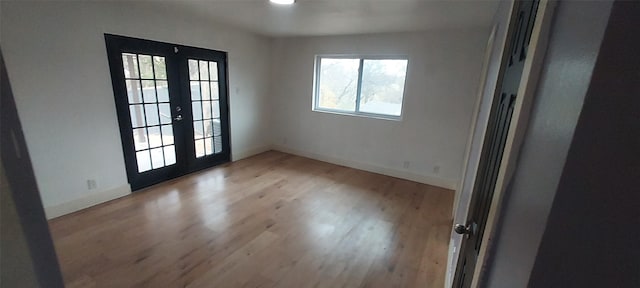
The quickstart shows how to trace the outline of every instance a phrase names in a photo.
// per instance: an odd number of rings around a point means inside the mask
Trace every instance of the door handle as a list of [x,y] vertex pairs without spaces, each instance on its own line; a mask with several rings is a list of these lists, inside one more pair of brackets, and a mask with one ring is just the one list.
[[472,229],[471,225],[455,224],[454,226],[454,230],[457,234],[464,235],[471,235],[472,233]]
[[182,121],[183,119],[182,115],[178,115],[173,119],[176,121]]

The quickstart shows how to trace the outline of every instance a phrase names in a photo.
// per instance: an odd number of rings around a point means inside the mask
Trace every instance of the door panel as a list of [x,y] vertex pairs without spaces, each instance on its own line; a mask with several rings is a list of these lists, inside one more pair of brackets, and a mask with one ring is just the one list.
[[517,97],[529,43],[538,7],[538,1],[517,1],[514,8],[514,13],[507,40],[509,46],[505,48],[506,57],[501,66],[503,71],[491,110],[487,129],[479,164],[466,223],[455,227],[455,231],[465,235],[462,242],[460,255],[454,279],[454,287],[470,287],[481,245],[498,177],[515,104]]
[[217,51],[112,35],[105,35],[124,154],[129,182],[135,190],[230,160],[226,74],[226,53]]
[[183,95],[187,95],[183,100],[183,105],[190,116],[190,126],[187,144],[188,162],[189,168],[193,170],[201,169],[213,163],[227,163],[230,159],[229,119],[227,95],[227,84],[226,53],[217,51],[213,53],[209,50],[191,47],[183,47],[180,52],[180,61],[187,64],[181,67],[181,77],[183,82],[189,85],[183,85]]
[[137,168],[138,173],[162,168],[176,164],[176,153],[170,105],[165,57],[141,54],[122,53],[123,65],[132,130]]

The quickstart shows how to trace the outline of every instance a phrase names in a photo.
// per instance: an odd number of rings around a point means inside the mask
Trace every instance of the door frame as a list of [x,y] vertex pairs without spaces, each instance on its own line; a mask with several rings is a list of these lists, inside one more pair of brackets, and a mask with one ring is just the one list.
[[[459,203],[462,190],[464,187],[466,175],[469,171],[466,168],[471,160],[471,153],[473,146],[474,139],[473,136],[476,132],[479,119],[478,119],[484,94],[484,89],[486,88],[491,56],[492,52],[495,47],[496,41],[498,25],[493,25],[487,44],[481,72],[480,83],[476,97],[476,101],[473,112],[471,127],[467,141],[463,166],[465,168],[462,172],[461,178],[458,184],[456,194],[454,198],[454,208],[452,211],[452,217],[455,217],[456,212],[459,208],[461,203]],[[487,133],[483,133],[478,139],[480,144],[484,143],[484,139]],[[493,98],[489,100],[493,103]],[[501,50],[500,55],[504,54]],[[499,49],[503,50],[504,46]],[[501,70],[497,72],[500,74]]]
[[[517,166],[518,155],[522,146],[530,115],[547,48],[554,11],[557,3],[550,0],[540,0],[529,46],[528,55],[531,55],[525,61],[518,92],[523,97],[517,97],[514,107],[511,124],[508,130],[503,156],[501,160],[495,187],[491,202],[484,232],[470,287],[478,287],[485,271],[488,255],[491,250],[495,233],[497,229],[505,191],[508,186]],[[515,24],[515,1],[512,0],[510,9],[508,25],[507,38],[502,48],[498,81],[494,93],[490,96],[494,99],[501,86],[504,67],[506,46],[510,41]],[[457,276],[454,272],[457,271],[458,259],[450,259],[455,262],[453,279]],[[477,173],[477,171],[463,171],[463,173]],[[483,141],[477,145],[484,145]]]
[[[106,33],[104,34],[107,56],[108,60],[119,129],[128,182],[134,192],[153,185],[231,161],[231,150],[229,90],[228,56],[227,52],[159,41]],[[184,50],[202,54],[208,52],[223,56],[199,58],[215,58],[223,64],[222,74],[219,70],[220,83],[224,83],[224,92],[220,93],[220,119],[228,125],[222,125],[223,153],[210,155],[216,158],[205,164],[189,157],[193,154],[188,147],[193,144],[193,138],[188,130],[193,128],[192,122],[187,126],[186,122],[176,123],[172,121],[176,151],[176,163],[172,166],[167,166],[157,170],[146,171],[145,179],[137,179],[140,174],[137,169],[135,149],[128,149],[135,147],[131,133],[132,129],[131,119],[120,116],[129,114],[127,97],[122,97],[126,92],[121,56],[124,52],[159,55],[164,54],[165,59],[171,107],[180,106],[184,109],[179,113],[189,115],[185,120],[191,119],[192,115],[190,90],[182,86],[190,84],[188,71],[187,56],[181,54]],[[171,118],[176,117],[177,112],[171,109]],[[171,99],[171,95],[177,95],[176,99]]]
[[[491,59],[494,49],[501,49],[498,53],[499,57],[503,56],[504,45],[498,46],[500,42],[505,43],[504,37],[498,38],[497,32],[499,28],[499,22],[493,25],[487,44],[481,73],[480,82],[476,97],[476,101],[472,118],[471,127],[467,141],[462,174],[454,196],[454,202],[451,216],[454,222],[461,219],[455,219],[460,209],[468,210],[469,204],[461,203],[469,198],[467,202],[470,202],[471,195],[463,199],[462,194],[465,190],[466,177],[470,170],[468,166],[472,160],[475,163],[476,169],[479,168],[480,156],[471,160],[471,154],[474,149],[474,143],[478,143],[481,152],[486,134],[486,130],[475,139],[474,138],[476,131],[487,127],[490,114],[484,122],[478,124],[483,100],[484,90],[488,84],[489,69],[491,68]],[[456,254],[454,249],[461,248],[455,244],[453,237],[462,237],[451,230],[451,238],[449,242],[449,251],[445,279],[445,287],[452,287],[457,265],[459,254]],[[496,72],[496,89],[502,71],[499,66]],[[489,102],[489,111],[493,104],[493,97],[487,97]],[[462,216],[466,219],[468,211]],[[502,63],[500,58],[498,66]],[[475,177],[470,182],[475,182]],[[469,189],[473,190],[473,186]],[[462,244],[461,240],[458,244]]]

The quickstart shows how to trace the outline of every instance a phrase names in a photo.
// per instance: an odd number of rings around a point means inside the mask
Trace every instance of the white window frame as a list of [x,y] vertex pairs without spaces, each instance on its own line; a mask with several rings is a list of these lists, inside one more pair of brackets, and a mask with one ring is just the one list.
[[[350,55],[340,54],[336,55],[328,54],[323,54],[321,55],[316,55],[314,61],[314,72],[312,106],[312,111],[317,112],[354,116],[397,121],[402,121],[404,113],[404,107],[409,70],[409,57],[405,55]],[[360,109],[361,90],[363,73],[363,64],[365,60],[407,60],[407,68],[405,72],[405,79],[404,83],[401,107],[399,116],[393,115],[365,112],[361,112]],[[341,59],[359,59],[358,78],[356,90],[356,102],[355,111],[349,111],[319,107],[319,101],[320,93],[319,88],[320,78],[321,60],[324,58]]]

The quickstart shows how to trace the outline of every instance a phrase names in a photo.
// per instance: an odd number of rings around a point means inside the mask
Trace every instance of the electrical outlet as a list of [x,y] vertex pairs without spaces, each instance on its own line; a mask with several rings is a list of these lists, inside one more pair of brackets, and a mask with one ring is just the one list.
[[88,190],[93,190],[97,188],[97,183],[95,179],[88,179],[87,182],[87,186]]
[[440,173],[440,168],[442,168],[438,165],[435,165],[433,168],[433,173],[437,175],[438,174]]
[[410,161],[404,161],[403,167],[406,169],[408,169],[410,166]]

